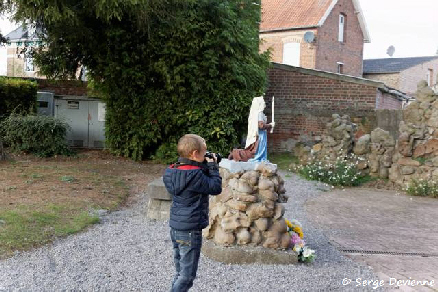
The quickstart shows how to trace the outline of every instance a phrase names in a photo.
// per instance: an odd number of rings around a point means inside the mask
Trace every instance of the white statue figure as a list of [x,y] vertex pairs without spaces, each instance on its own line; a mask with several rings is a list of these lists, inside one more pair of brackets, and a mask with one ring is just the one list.
[[248,161],[267,161],[267,130],[271,129],[275,126],[275,122],[267,124],[267,117],[262,111],[267,107],[262,95],[253,99],[248,120],[248,131],[245,149],[233,149],[229,157],[230,160],[241,161],[245,162]]

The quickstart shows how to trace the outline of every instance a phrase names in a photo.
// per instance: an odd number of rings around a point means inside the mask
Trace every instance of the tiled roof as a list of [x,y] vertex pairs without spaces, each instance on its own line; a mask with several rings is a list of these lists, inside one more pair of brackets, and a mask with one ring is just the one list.
[[377,73],[393,73],[400,72],[411,67],[433,60],[438,58],[438,56],[428,56],[424,57],[399,58],[394,58],[372,59],[364,60],[363,65],[364,68],[363,71],[364,74]]
[[283,29],[300,27],[317,26],[318,24],[329,8],[333,0],[261,0],[262,12],[262,21],[260,27],[260,31]]
[[[260,32],[268,32],[282,30],[317,27],[323,25],[325,21],[335,6],[338,2],[338,0],[261,0],[262,20],[259,28]],[[359,0],[352,0],[353,5],[364,37],[364,42],[370,42],[370,38],[364,17],[360,5]]]

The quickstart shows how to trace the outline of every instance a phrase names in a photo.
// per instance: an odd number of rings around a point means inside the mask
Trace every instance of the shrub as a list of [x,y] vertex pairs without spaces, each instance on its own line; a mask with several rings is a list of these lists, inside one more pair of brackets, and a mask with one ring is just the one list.
[[5,141],[10,147],[12,151],[21,151],[33,153],[39,156],[46,157],[56,155],[68,155],[72,154],[66,143],[66,135],[69,125],[65,122],[57,118],[45,116],[32,116],[34,115],[25,116],[11,115],[0,124],[3,132]]
[[303,166],[299,166],[297,170],[300,175],[305,178],[309,180],[315,180],[330,184],[336,186],[357,186],[363,181],[364,177],[359,171],[356,166],[358,163],[350,162],[343,157],[339,157],[335,162],[323,161],[317,161],[307,165]]
[[12,112],[28,114],[28,113],[35,112],[36,108],[37,92],[37,85],[35,82],[21,79],[0,77],[0,119],[5,118],[11,114]]
[[438,197],[438,182],[419,179],[420,180],[413,179],[408,185],[406,189],[407,193],[411,195],[420,196],[427,196]]
[[177,144],[175,143],[165,143],[161,145],[160,146],[152,157],[156,161],[164,164],[168,164],[176,162],[178,158],[177,148]]

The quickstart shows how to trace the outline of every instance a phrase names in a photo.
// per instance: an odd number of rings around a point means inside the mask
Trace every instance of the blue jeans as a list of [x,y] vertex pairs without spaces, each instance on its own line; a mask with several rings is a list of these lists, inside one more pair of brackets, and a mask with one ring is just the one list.
[[171,292],[184,292],[189,290],[193,286],[193,282],[196,276],[202,243],[202,231],[198,230],[184,231],[171,228],[170,233],[173,245],[174,257],[174,261],[176,272],[172,285]]

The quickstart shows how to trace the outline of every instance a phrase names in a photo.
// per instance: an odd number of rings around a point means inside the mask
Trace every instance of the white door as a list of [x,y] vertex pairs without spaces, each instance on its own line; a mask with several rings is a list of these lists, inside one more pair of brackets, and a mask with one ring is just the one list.
[[283,63],[289,65],[296,66],[300,66],[300,43],[285,43],[283,47]]

